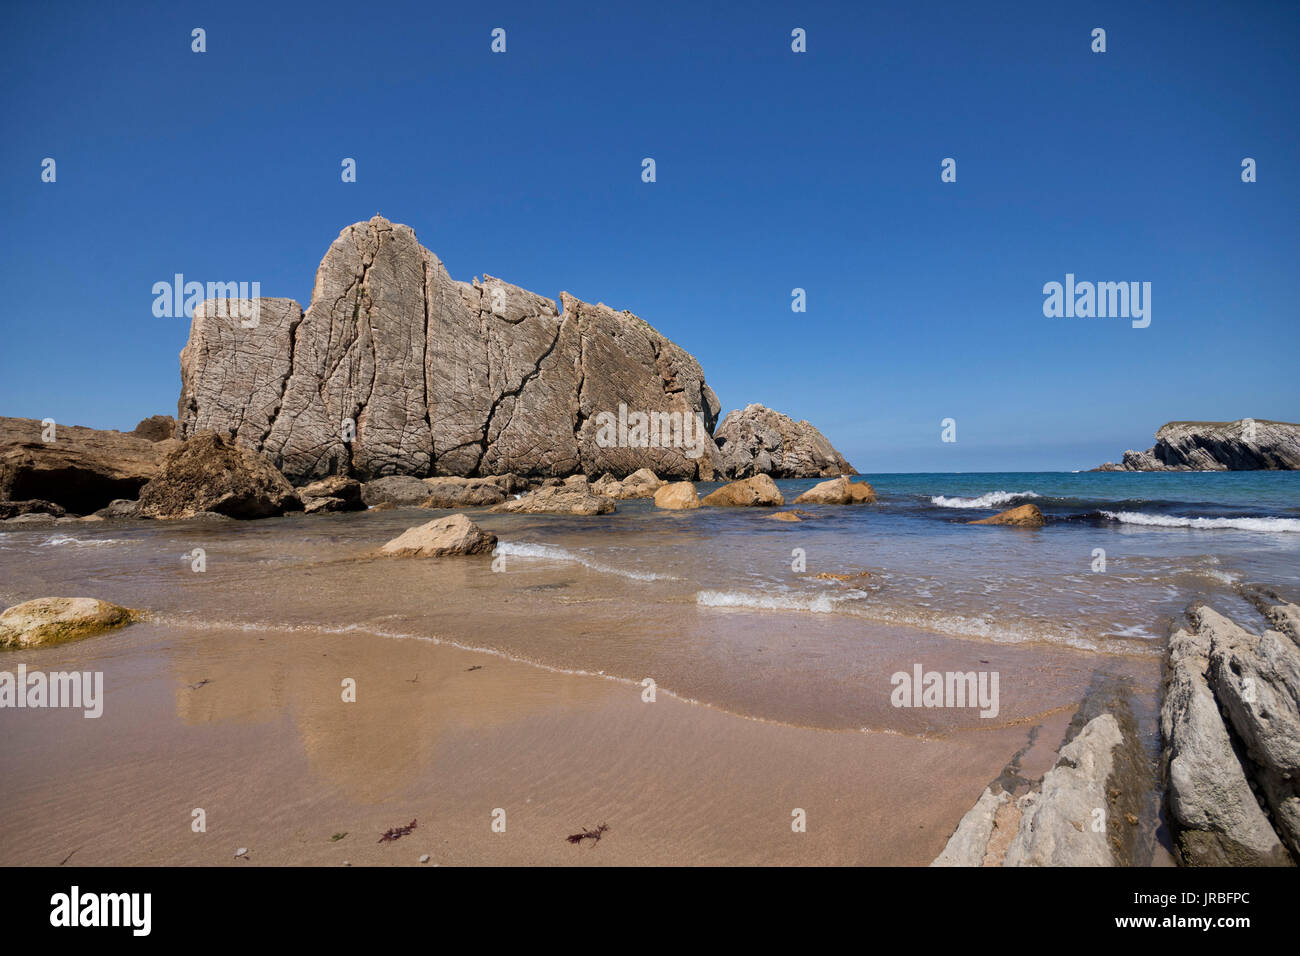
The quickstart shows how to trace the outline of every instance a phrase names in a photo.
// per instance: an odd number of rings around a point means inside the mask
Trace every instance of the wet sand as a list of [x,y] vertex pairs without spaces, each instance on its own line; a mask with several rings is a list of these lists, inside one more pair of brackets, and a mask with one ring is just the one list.
[[[1020,769],[1031,777],[1047,769],[1077,700],[1064,698],[1042,718],[928,738],[898,733],[816,729],[748,718],[662,694],[644,703],[640,686],[562,672],[430,642],[365,635],[179,628],[147,623],[89,642],[20,655],[30,668],[103,670],[107,690],[104,716],[87,720],[77,711],[9,711],[0,768],[0,864],[55,865],[69,858],[82,865],[412,864],[427,852],[439,864],[927,864],[976,796],[1040,730]],[[610,828],[599,844],[570,845],[566,836],[605,822]],[[412,834],[381,845],[379,835],[416,819]],[[192,809],[206,810],[207,833],[191,832]],[[807,833],[791,831],[793,809],[807,811]],[[342,702],[343,678],[356,680],[356,703]],[[506,833],[490,829],[495,809],[506,811]]]
[[[1122,697],[1148,750],[1154,749],[1160,657],[967,639],[835,614],[701,606],[689,580],[642,580],[565,562],[510,559],[502,574],[487,559],[375,559],[374,545],[413,523],[410,515],[383,513],[337,519],[210,525],[186,523],[76,530],[80,543],[48,546],[48,530],[6,550],[1,600],[11,603],[41,594],[89,594],[150,612],[148,621],[64,647],[4,653],[0,669],[103,671],[105,712],[98,720],[67,710],[7,710],[0,714],[0,864],[166,865],[415,864],[424,853],[436,864],[929,864],[986,785],[996,779],[1011,788],[1048,770],[1079,703],[1103,688]],[[897,708],[891,702],[891,674],[924,670],[998,672],[999,714],[981,719],[976,708]],[[565,837],[602,824],[610,828],[598,843],[570,844]],[[195,574],[183,557],[196,545],[207,549],[207,571]],[[379,843],[381,833],[417,820],[417,829],[394,842]],[[1155,833],[1156,807],[1144,809],[1142,831]],[[795,808],[806,812],[807,833],[791,830]],[[206,812],[206,833],[191,830],[195,807]],[[344,679],[356,681],[356,702],[342,700]],[[653,704],[641,699],[647,676],[658,688]],[[483,516],[500,534],[514,527],[497,516]],[[505,810],[506,832],[491,829],[496,809]]]

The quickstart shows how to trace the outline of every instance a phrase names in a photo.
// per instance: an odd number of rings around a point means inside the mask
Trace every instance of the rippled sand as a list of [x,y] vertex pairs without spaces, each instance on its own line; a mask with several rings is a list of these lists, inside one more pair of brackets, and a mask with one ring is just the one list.
[[[147,622],[75,645],[4,655],[7,668],[104,671],[105,715],[96,721],[68,711],[6,711],[0,775],[0,863],[57,864],[70,854],[81,864],[415,863],[426,852],[437,863],[929,863],[982,787],[1009,768],[1030,776],[1046,770],[1078,702],[1100,682],[1121,689],[1149,743],[1160,659],[1150,653],[1101,653],[1060,645],[960,638],[850,615],[709,605],[699,599],[692,531],[669,518],[655,534],[677,540],[681,557],[650,572],[624,554],[646,530],[624,540],[603,520],[474,515],[509,544],[497,572],[488,558],[438,561],[375,558],[376,546],[429,514],[400,511],[258,522],[59,526],[8,537],[0,551],[6,603],[43,593],[89,594],[152,612]],[[1000,713],[988,720],[973,710],[892,707],[890,675],[920,663],[925,670],[998,672]],[[601,843],[569,844],[565,836],[607,822]],[[380,844],[379,834],[415,819],[418,828],[398,841]],[[207,833],[190,830],[194,808],[206,810]],[[806,811],[807,833],[790,829],[795,809]],[[341,700],[344,679],[356,681],[356,703]],[[548,537],[571,547],[549,554],[537,539]],[[205,551],[206,571],[191,571],[194,548]],[[490,829],[496,809],[505,810],[506,833]],[[838,599],[844,585],[823,581],[817,586]],[[643,701],[645,678],[656,683],[656,701]]]

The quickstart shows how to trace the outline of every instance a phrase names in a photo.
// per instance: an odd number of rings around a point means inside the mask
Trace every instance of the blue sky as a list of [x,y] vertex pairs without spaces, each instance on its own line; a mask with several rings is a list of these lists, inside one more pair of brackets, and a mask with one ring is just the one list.
[[[151,413],[174,413],[188,320],[153,317],[151,287],[178,272],[198,281],[260,281],[263,294],[308,301],[317,264],[342,227],[377,213],[410,225],[460,280],[487,272],[556,299],[560,291],[637,313],[696,356],[726,410],[756,401],[815,423],[861,471],[1078,469],[1148,445],[1166,419],[1300,418],[1300,184],[1297,177],[1300,5],[1292,3],[401,3],[11,3],[6,4],[0,84],[5,133],[0,145],[0,271],[7,293],[0,319],[0,414],[124,429]],[[1152,325],[1134,330],[1124,318],[1044,318],[1042,286],[1069,273],[1083,280],[1152,282]],[[340,182],[342,158],[357,159],[357,183]],[[957,159],[957,183],[940,182],[942,158]],[[807,313],[791,313],[792,288],[807,289]],[[1092,28],[1107,30],[1107,53],[1090,52]],[[1241,183],[1242,158],[1257,160],[1258,182]],[[955,418],[958,442],[940,442],[940,421]],[[192,28],[207,30],[207,53],[191,53]],[[793,28],[806,29],[808,53],[790,51]],[[57,160],[57,182],[41,183],[42,158]],[[656,159],[657,183],[641,182],[642,158]],[[494,27],[506,29],[506,54],[489,50]]]

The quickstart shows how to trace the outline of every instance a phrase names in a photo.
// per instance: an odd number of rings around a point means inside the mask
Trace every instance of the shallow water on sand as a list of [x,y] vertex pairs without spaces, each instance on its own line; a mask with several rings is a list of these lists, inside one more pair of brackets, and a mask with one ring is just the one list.
[[[889,705],[890,674],[921,664],[1005,672],[1000,722],[1025,719],[1089,684],[1099,669],[1126,680],[1157,665],[1169,624],[1200,598],[1231,613],[1246,608],[1237,587],[1259,582],[1292,599],[1300,596],[1300,532],[1300,475],[1255,473],[1247,475],[869,475],[881,503],[864,507],[808,506],[802,523],[776,522],[768,509],[656,510],[649,501],[622,501],[613,515],[584,518],[469,513],[501,538],[496,560],[416,561],[374,558],[374,549],[406,528],[442,513],[412,509],[241,522],[119,522],[19,528],[0,534],[0,600],[7,604],[51,594],[88,595],[151,611],[156,622],[172,628],[380,634],[481,648],[559,670],[597,674],[634,684],[649,675],[677,695],[752,716],[815,726],[928,733],[981,724],[973,712],[900,710]],[[1042,530],[968,526],[965,522],[1031,500],[1052,519]],[[779,482],[788,503],[812,481]],[[815,575],[864,571],[869,575],[844,583]],[[195,548],[205,552],[206,571],[192,571]],[[1141,514],[1146,520],[1115,519],[1108,514]]]

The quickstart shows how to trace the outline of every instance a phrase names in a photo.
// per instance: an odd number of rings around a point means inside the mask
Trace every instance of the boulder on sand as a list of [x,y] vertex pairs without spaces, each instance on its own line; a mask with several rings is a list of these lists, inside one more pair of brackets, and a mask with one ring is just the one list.
[[1039,528],[1045,524],[1045,519],[1040,510],[1034,504],[1024,504],[987,518],[971,521],[967,524],[984,525],[1003,525],[1028,528]]
[[495,548],[498,539],[495,535],[484,531],[462,514],[449,515],[407,530],[381,547],[381,553],[390,556],[419,557],[437,557],[453,555],[474,555],[488,553]]
[[302,503],[292,486],[271,464],[259,455],[214,432],[202,432],[183,443],[164,460],[156,477],[141,489],[139,516],[155,518],[188,518],[205,511],[241,519],[269,517],[302,508]]
[[846,475],[817,484],[794,499],[796,504],[833,504],[837,505],[867,503],[875,503],[876,497],[873,487],[865,481],[851,482]]
[[24,648],[61,643],[94,635],[129,624],[138,616],[138,612],[93,598],[71,598],[54,597],[36,599],[10,607],[0,614],[0,647]]
[[663,484],[655,491],[653,499],[656,507],[668,510],[691,510],[700,508],[700,500],[693,483],[686,481]]
[[705,497],[702,502],[705,506],[722,507],[777,506],[784,504],[784,499],[772,478],[765,474],[726,484]]

